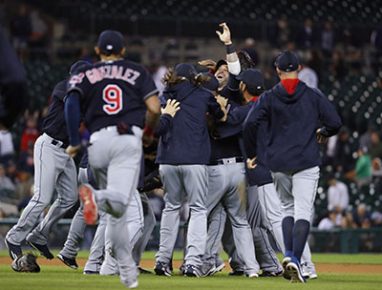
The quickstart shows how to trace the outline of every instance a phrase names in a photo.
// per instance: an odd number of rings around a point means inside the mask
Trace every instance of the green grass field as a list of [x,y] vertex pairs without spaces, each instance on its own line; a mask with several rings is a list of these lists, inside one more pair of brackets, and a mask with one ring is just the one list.
[[[319,274],[319,279],[310,281],[306,284],[292,284],[282,278],[265,278],[251,279],[243,277],[229,277],[225,271],[213,277],[201,278],[189,278],[176,275],[172,277],[160,277],[153,275],[141,275],[139,278],[139,289],[172,290],[177,290],[190,289],[194,290],[215,289],[278,289],[301,289],[309,287],[309,289],[318,290],[340,289],[347,290],[364,290],[382,289],[382,273],[367,273],[363,274],[349,273],[339,273],[322,270]],[[70,269],[63,265],[59,266],[41,265],[41,272],[37,274],[21,273],[16,273],[10,268],[8,264],[2,263],[0,266],[0,290],[11,290],[15,289],[26,290],[65,290],[116,289],[126,289],[119,281],[118,277],[84,276],[80,270],[76,271]],[[362,264],[369,265],[373,265],[380,268],[382,264],[382,254],[362,254],[352,255],[330,254],[314,254],[314,261],[318,264],[322,263],[329,264],[345,264],[351,269],[353,265]],[[154,252],[147,252],[144,256],[144,260],[153,261]],[[6,251],[0,252],[0,257],[7,257]],[[87,257],[87,252],[81,252],[79,257]],[[176,252],[175,259],[181,259],[181,254]]]

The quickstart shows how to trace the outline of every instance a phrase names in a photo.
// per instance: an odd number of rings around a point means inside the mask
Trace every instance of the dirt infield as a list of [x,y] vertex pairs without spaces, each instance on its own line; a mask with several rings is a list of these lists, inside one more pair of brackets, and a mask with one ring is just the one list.
[[[344,264],[322,263],[317,263],[316,266],[318,273],[346,273],[369,274],[378,274],[382,273],[382,265],[364,264]],[[38,263],[41,265],[64,265],[61,261],[56,258],[50,261],[43,258],[38,258]],[[151,260],[144,260],[140,263],[142,267],[148,269],[152,269],[155,263]],[[6,257],[0,257],[0,264],[3,265],[10,264],[10,259]],[[78,264],[82,267],[86,264],[86,259],[77,259]],[[174,261],[174,268],[178,269],[180,265],[180,261]],[[228,271],[227,268],[224,270]]]

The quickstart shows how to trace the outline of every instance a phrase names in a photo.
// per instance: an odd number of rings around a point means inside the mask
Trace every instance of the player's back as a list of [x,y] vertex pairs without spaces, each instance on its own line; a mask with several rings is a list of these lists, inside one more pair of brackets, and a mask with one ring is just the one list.
[[86,126],[92,133],[104,127],[116,125],[122,122],[130,126],[137,126],[143,129],[145,118],[146,107],[145,104],[145,99],[155,94],[157,90],[151,77],[144,67],[136,63],[126,60],[119,60],[115,61],[99,62],[95,64],[83,67],[79,72],[70,79],[70,86],[69,90],[76,90],[80,92],[81,96],[81,110],[83,114]]

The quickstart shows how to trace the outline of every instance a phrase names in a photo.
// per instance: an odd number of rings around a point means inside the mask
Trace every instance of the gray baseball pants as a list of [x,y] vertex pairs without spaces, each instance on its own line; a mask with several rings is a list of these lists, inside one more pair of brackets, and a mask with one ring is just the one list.
[[[23,211],[17,224],[8,232],[6,237],[8,241],[19,246],[24,239],[39,244],[46,245],[48,241],[48,237],[52,227],[67,211],[75,205],[78,199],[77,178],[77,174],[75,164],[73,160],[65,151],[65,149],[60,147],[61,142],[55,145],[52,144],[53,139],[45,133],[36,140],[34,147],[34,168],[35,172],[34,181],[34,194],[27,206]],[[52,205],[43,220],[39,223],[39,218],[50,204],[55,190],[58,196]]]
[[[256,259],[256,254],[251,229],[248,223],[245,202],[245,175],[243,163],[231,163],[208,167],[209,177],[209,184],[207,202],[207,207],[210,214],[209,218],[213,221],[223,221],[223,227],[225,220],[213,217],[220,212],[214,208],[220,203],[225,210],[232,226],[233,240],[237,250],[238,257],[243,261],[244,271],[248,274],[257,273],[260,269],[259,265]],[[207,249],[205,257],[207,263],[214,265],[222,235],[222,232],[216,232],[214,224],[209,224],[208,232]],[[221,229],[221,223],[216,226]]]
[[137,267],[132,257],[132,246],[130,242],[129,234],[125,224],[126,218],[126,209],[132,198],[136,190],[138,182],[142,152],[142,130],[134,125],[132,128],[134,135],[127,134],[121,135],[117,132],[117,128],[113,126],[102,129],[92,134],[90,138],[90,146],[88,147],[89,161],[89,166],[93,170],[96,181],[101,190],[93,190],[97,203],[99,209],[108,213],[107,218],[105,234],[107,238],[111,241],[111,247],[119,266],[120,278],[123,284],[127,284],[136,279],[138,274]]
[[[271,205],[264,208],[271,208],[272,210],[268,215],[273,226],[275,237],[284,254],[285,252],[285,248],[282,241],[283,240],[281,224],[282,218],[286,216],[293,216],[295,220],[304,219],[310,222],[313,212],[315,199],[319,177],[319,167],[313,167],[294,174],[283,173],[281,172],[272,173],[273,175],[275,185],[275,189],[268,185],[267,186],[264,193],[265,203]],[[308,267],[314,267],[312,260],[310,248],[307,242],[302,254],[301,261],[303,263],[307,263]],[[279,199],[273,198],[278,193]],[[279,211],[274,209],[281,209]]]
[[[272,233],[270,224],[261,205],[259,198],[259,194],[257,186],[251,186],[247,188],[247,217],[252,230],[252,234],[255,246],[257,260],[260,264],[260,268],[264,271],[275,273],[282,271],[282,267],[278,260],[277,256],[271,245],[269,238]],[[235,270],[244,270],[243,264],[242,260],[238,254],[238,250],[232,242],[232,239],[230,233],[230,228],[226,226],[223,238],[223,245],[225,250],[229,253],[231,258],[230,263],[231,267]]]
[[159,250],[156,255],[156,261],[163,262],[169,264],[172,256],[178,232],[180,216],[179,212],[183,202],[187,199],[190,209],[190,216],[188,225],[186,255],[185,258],[185,264],[193,265],[200,268],[202,265],[202,258],[205,252],[207,235],[207,213],[206,202],[208,187],[208,177],[207,166],[203,165],[165,165],[161,164],[159,168],[160,176],[163,183],[166,194],[164,198],[165,200],[165,207],[162,214],[160,233],[160,243]]

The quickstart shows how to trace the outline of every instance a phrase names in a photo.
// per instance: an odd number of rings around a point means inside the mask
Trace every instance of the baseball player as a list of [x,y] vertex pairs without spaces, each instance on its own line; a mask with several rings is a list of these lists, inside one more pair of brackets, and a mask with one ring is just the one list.
[[25,71],[18,59],[14,50],[6,37],[2,27],[0,25],[0,64],[1,62],[0,71],[0,127],[5,127],[9,129],[22,113],[25,109],[27,104],[26,97],[26,78]]
[[179,211],[183,201],[187,200],[190,208],[190,214],[187,237],[187,245],[184,270],[185,276],[202,276],[202,258],[206,248],[207,226],[207,217],[206,200],[208,188],[208,179],[207,166],[210,156],[210,144],[207,125],[206,113],[210,112],[216,119],[224,118],[224,113],[211,92],[200,86],[211,79],[207,76],[197,75],[194,66],[187,64],[179,64],[168,75],[166,81],[167,87],[163,96],[164,101],[175,100],[179,102],[181,109],[174,117],[162,118],[168,123],[157,130],[160,137],[156,162],[160,164],[159,169],[165,192],[165,206],[162,215],[159,250],[156,255],[155,271],[157,275],[171,276],[170,263],[177,235],[177,231],[179,224]]
[[[224,210],[221,204],[217,204],[209,216],[209,236],[207,251],[211,262],[213,255],[217,256],[218,249],[221,238],[223,236],[222,240],[224,249],[230,256],[230,264],[233,270],[229,275],[244,275],[246,266],[244,262],[238,257],[238,253],[235,249],[235,243],[232,237],[232,229],[231,224],[228,220],[224,232]],[[281,272],[281,267],[277,259],[276,255],[269,242],[267,231],[262,226],[262,217],[257,214],[259,208],[258,204],[251,194],[248,198],[247,206],[248,210],[248,216],[245,212],[244,206],[244,220],[248,217],[251,225],[255,248],[256,258],[259,263],[264,275],[269,274],[276,275]],[[249,109],[245,109],[245,113],[239,123],[232,125],[227,123],[217,126],[216,131],[220,137],[216,140],[211,141],[215,146],[214,154],[225,154],[234,153],[235,160],[243,157],[239,144],[239,140],[241,129],[241,125]],[[243,99],[239,89],[239,81],[236,80],[233,74],[230,74],[228,84],[219,92],[229,99],[229,113],[242,108],[234,101]],[[233,56],[237,56],[235,51],[232,47],[229,28],[225,23],[222,23],[223,32],[220,36],[221,40],[229,45],[231,50],[228,60]],[[240,176],[241,180],[244,181],[244,164],[241,172],[238,170],[228,176]],[[241,199],[246,198],[243,194],[245,191],[245,183],[242,183],[241,189],[239,186],[231,187],[241,192]],[[214,182],[213,177],[209,182],[210,187],[221,188],[221,182]],[[254,77],[254,83],[258,80],[260,74],[260,82],[262,78],[261,73],[257,72]],[[214,272],[209,271],[211,275],[219,269],[220,264],[216,264]],[[252,257],[247,251],[245,259],[251,259]],[[244,203],[237,195],[237,204]],[[260,92],[257,86],[252,86],[256,92]],[[240,251],[246,251],[248,246],[244,246]],[[232,63],[231,64],[227,71],[232,71]],[[247,101],[252,100],[252,95]],[[241,61],[238,71],[240,71]],[[210,244],[209,241],[214,241]]]
[[[47,242],[48,236],[52,227],[70,208],[76,204],[78,197],[76,174],[76,169],[74,161],[65,151],[69,141],[64,116],[64,104],[63,100],[66,94],[67,80],[63,80],[56,85],[52,94],[52,100],[50,105],[48,114],[45,119],[43,125],[43,133],[36,141],[34,148],[34,166],[35,170],[34,181],[34,195],[22,213],[18,223],[7,233],[5,241],[8,247],[11,258],[15,259],[23,253],[20,244],[26,239],[28,243],[39,251],[48,259],[54,259],[47,246]],[[55,190],[59,196],[51,206],[48,212],[40,224],[35,228],[40,216],[50,203]],[[70,74],[83,65],[88,63],[80,60],[72,66],[70,70]]]
[[[131,228],[130,232],[135,232],[134,236],[141,236],[130,241],[133,245],[133,258],[138,266],[142,255],[147,244],[155,225],[156,220],[153,211],[146,195],[142,190],[139,193],[142,205],[140,206],[135,203],[138,198],[132,199],[132,204],[127,207],[127,219],[128,227]],[[83,206],[82,203],[72,220],[71,226],[69,231],[68,236],[63,248],[57,256],[64,264],[73,269],[78,269],[78,265],[75,259],[78,253],[80,244],[83,238],[85,227],[86,225],[83,218]],[[97,227],[96,235],[93,240],[88,260],[84,268],[83,274],[96,274],[100,273],[101,266],[108,253],[104,251],[105,247],[105,234],[106,218],[102,218],[99,222],[103,227]],[[86,152],[80,162],[80,169],[78,177],[79,184],[89,183],[96,187],[94,177],[92,179],[91,170],[86,170],[88,165]],[[143,229],[142,228],[140,217],[143,209],[144,222]],[[119,268],[114,266],[114,262],[112,258],[107,260],[112,262],[114,271]],[[141,273],[145,273],[149,271],[139,268]],[[101,213],[101,217],[105,217],[105,213]],[[87,177],[90,172],[90,179]],[[142,235],[137,234],[142,231]],[[141,169],[141,176],[143,172]]]
[[[304,83],[298,80],[299,60],[293,52],[287,51],[278,56],[275,63],[276,69],[281,81],[274,87],[263,94],[257,105],[251,108],[244,125],[244,135],[259,134],[258,127],[261,122],[266,122],[269,129],[267,141],[266,163],[273,173],[276,188],[279,193],[282,206],[283,218],[282,225],[285,250],[282,264],[286,273],[284,277],[289,278],[294,282],[306,282],[301,270],[301,256],[305,246],[310,227],[310,223],[319,176],[320,155],[319,150],[319,144],[325,142],[327,138],[337,133],[341,125],[341,121],[334,107],[319,90],[307,87]],[[246,150],[250,158],[247,163],[249,168],[256,168],[256,148],[251,142],[251,146],[246,146]]]
[[[208,167],[209,185],[208,189],[207,204],[209,219],[214,220],[214,214],[219,214],[219,209],[214,209],[221,202],[220,207],[224,207],[231,223],[234,241],[237,247],[240,258],[244,261],[245,273],[249,278],[258,277],[259,265],[256,259],[255,250],[251,230],[247,221],[245,208],[241,205],[240,196],[240,186],[244,186],[245,182],[244,165],[242,156],[239,144],[238,135],[227,138],[211,138],[211,153],[210,162]],[[229,29],[225,22],[219,25],[223,28],[223,32],[217,31],[220,39],[226,45],[227,51],[227,61],[228,69],[237,74],[240,72],[240,65],[238,57],[232,46]],[[221,239],[215,235],[215,231],[211,231],[209,226],[207,242],[207,251],[205,257],[205,264],[207,267],[207,275],[210,275],[217,271],[215,263],[216,259],[215,254],[216,245]],[[225,128],[218,128],[221,130]]]
[[[124,39],[121,33],[113,30],[106,30],[100,34],[95,50],[101,61],[93,65],[85,67],[70,79],[67,98],[65,104],[65,117],[69,133],[70,146],[66,150],[71,155],[75,155],[80,148],[79,136],[78,131],[81,111],[84,117],[85,124],[91,134],[88,148],[89,166],[93,171],[100,190],[93,189],[90,185],[84,184],[79,187],[80,198],[84,205],[84,219],[87,224],[94,224],[98,217],[98,208],[107,213],[106,235],[118,264],[121,282],[130,289],[138,286],[137,277],[138,273],[136,265],[132,257],[132,248],[126,223],[126,209],[132,198],[137,188],[142,154],[142,136],[149,142],[153,137],[152,133],[160,112],[160,105],[155,85],[150,75],[141,65],[123,59],[125,48]],[[146,117],[146,128],[143,132]]]
[[[271,254],[273,250],[269,248],[269,241],[261,238],[267,236],[267,232],[277,244],[277,250],[284,252],[284,247],[281,224],[282,219],[280,199],[274,185],[271,173],[265,164],[266,146],[264,141],[267,135],[267,129],[264,127],[258,137],[254,136],[251,141],[257,144],[258,149],[257,164],[256,170],[247,170],[248,192],[247,209],[249,221],[252,227],[254,234],[255,247],[258,260],[263,271],[261,276],[278,276],[280,273],[279,265],[275,255]],[[241,91],[243,95],[248,94],[244,101],[249,105],[228,111],[229,120],[235,122],[240,125],[239,130],[241,131],[241,125],[255,101],[258,98],[245,89],[248,85],[254,89],[257,80],[261,81],[256,84],[263,86],[259,73],[253,72],[242,78]],[[243,266],[234,249],[234,245],[230,233],[230,228],[226,226],[223,238],[223,245],[225,250],[232,253],[230,261],[230,265],[234,270],[229,274],[238,275],[243,275]],[[307,242],[302,255],[302,269],[305,277],[312,279],[318,278],[315,268],[308,243]],[[255,67],[255,63],[253,59],[254,52],[245,49],[238,52],[240,63],[242,70]],[[262,92],[257,90],[258,95]]]

